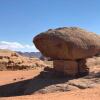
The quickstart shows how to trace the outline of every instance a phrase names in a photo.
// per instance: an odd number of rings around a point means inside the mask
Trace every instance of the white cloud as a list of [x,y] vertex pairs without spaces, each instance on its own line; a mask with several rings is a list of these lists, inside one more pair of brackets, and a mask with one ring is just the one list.
[[37,52],[38,51],[34,45],[22,44],[18,42],[10,42],[4,41],[0,41],[0,49],[8,49],[16,51],[23,51],[34,52],[32,51]]

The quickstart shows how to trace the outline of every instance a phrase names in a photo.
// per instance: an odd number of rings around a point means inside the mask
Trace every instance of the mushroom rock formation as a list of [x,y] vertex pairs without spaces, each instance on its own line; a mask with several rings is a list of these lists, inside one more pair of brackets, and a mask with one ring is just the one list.
[[55,70],[60,72],[64,72],[64,74],[71,75],[81,74],[85,74],[89,72],[89,70],[86,65],[86,58],[92,57],[100,52],[100,37],[94,33],[86,31],[80,28],[74,27],[62,27],[64,28],[51,29],[45,32],[41,33],[35,37],[33,41],[37,49],[39,49],[44,56],[49,57],[54,60],[54,66]]

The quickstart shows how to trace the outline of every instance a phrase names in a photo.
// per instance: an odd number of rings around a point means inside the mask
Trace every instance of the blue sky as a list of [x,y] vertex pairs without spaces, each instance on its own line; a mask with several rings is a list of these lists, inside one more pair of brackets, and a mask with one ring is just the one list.
[[45,31],[49,29],[50,28],[64,27],[66,26],[70,27],[71,26],[77,26],[86,29],[90,31],[95,32],[98,34],[100,33],[100,0],[0,0],[0,48],[4,47],[5,48],[14,50],[29,51],[37,51],[32,43],[32,40],[34,36],[43,31]]

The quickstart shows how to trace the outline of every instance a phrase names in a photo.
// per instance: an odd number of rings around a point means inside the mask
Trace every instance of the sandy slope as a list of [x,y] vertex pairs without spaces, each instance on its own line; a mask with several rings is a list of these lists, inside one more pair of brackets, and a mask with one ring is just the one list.
[[13,71],[0,71],[0,85],[3,85],[15,82],[28,79],[35,77],[38,73],[39,75],[39,72],[42,70],[36,69],[35,70],[21,71],[23,70]]

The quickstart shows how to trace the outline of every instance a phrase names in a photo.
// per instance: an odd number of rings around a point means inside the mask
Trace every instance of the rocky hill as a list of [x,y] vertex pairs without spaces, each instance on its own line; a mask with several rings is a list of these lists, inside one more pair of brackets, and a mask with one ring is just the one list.
[[33,57],[35,58],[31,58],[20,55],[17,53],[13,51],[7,50],[0,50],[0,70],[21,70],[26,69],[24,70],[29,69],[31,69],[37,67],[44,67],[47,65],[45,63],[37,58]]

